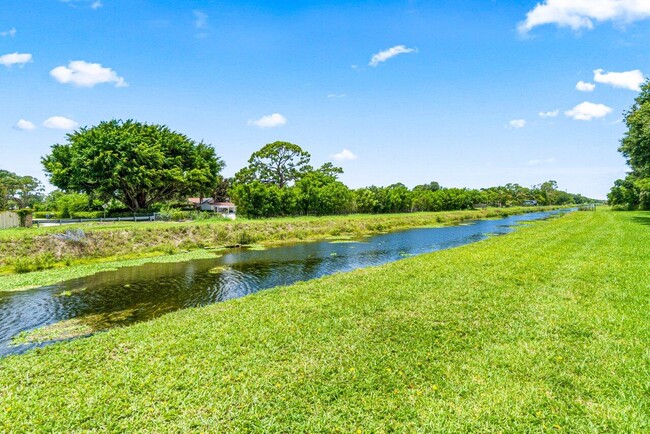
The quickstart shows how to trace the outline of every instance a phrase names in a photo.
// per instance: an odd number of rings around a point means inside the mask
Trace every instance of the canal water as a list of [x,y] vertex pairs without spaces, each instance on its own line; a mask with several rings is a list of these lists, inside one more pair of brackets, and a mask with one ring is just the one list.
[[507,234],[522,222],[544,219],[567,210],[518,215],[494,220],[479,220],[438,228],[419,228],[351,240],[299,243],[262,250],[243,248],[225,250],[220,257],[176,263],[154,264],[119,269],[22,292],[0,292],[0,357],[22,352],[33,347],[50,343],[16,345],[11,339],[24,332],[75,318],[91,333],[151,319],[176,310],[210,304],[244,296],[268,288],[308,280],[335,273],[388,263],[411,256],[464,245],[482,240],[489,236]]

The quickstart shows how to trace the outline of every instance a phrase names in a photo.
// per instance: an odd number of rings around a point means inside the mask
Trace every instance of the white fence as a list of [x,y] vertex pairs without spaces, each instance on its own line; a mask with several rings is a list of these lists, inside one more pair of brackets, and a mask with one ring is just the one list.
[[0,212],[0,229],[11,228],[20,226],[20,218],[18,214],[14,212]]

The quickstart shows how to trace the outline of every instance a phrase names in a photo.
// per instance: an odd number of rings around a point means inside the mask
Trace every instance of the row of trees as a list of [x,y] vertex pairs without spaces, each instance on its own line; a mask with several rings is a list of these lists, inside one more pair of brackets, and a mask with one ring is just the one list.
[[625,122],[627,129],[618,150],[626,159],[627,163],[631,169],[626,178],[617,180],[608,195],[609,204],[630,210],[635,209],[650,210],[650,80],[647,80],[629,111],[625,113]]
[[196,142],[164,126],[139,123],[131,120],[125,121],[111,120],[92,127],[85,127],[67,135],[67,143],[53,145],[51,153],[41,160],[51,183],[60,189],[44,198],[42,185],[33,177],[23,177],[0,170],[0,209],[33,207],[38,210],[57,211],[62,218],[82,212],[101,212],[108,208],[119,211],[141,212],[172,203],[186,204],[189,196],[212,197],[218,200],[232,199],[238,207],[239,213],[252,218],[297,215],[320,215],[350,213],[385,213],[468,209],[477,204],[496,206],[521,205],[528,201],[544,204],[583,203],[587,198],[560,191],[555,180],[530,188],[515,184],[478,190],[472,189],[443,188],[436,181],[410,189],[400,183],[384,187],[374,186],[352,190],[339,180],[342,169],[328,162],[316,168],[310,164],[311,155],[297,145],[286,142],[273,142],[252,154],[246,166],[229,180],[220,175],[225,164],[212,147],[202,142]]
[[478,204],[493,206],[506,206],[521,205],[530,202],[547,205],[582,203],[590,200],[585,197],[560,191],[555,181],[548,181],[538,186],[528,188],[515,184],[478,190],[474,189],[443,188],[436,182],[417,186],[411,190],[401,183],[383,187],[373,186],[352,190],[337,179],[343,170],[328,163],[316,169],[310,165],[310,154],[294,144],[283,142],[273,142],[254,153],[248,161],[249,165],[238,172],[232,181],[231,194],[239,213],[251,218],[294,215],[321,215],[351,213],[385,213],[456,210],[468,209]]

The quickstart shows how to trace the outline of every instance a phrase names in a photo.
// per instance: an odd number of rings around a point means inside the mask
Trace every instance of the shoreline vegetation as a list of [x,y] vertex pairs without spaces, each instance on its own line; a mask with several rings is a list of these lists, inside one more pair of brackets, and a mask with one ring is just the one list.
[[492,432],[610,432],[644,432],[650,430],[650,413],[647,344],[650,334],[649,307],[650,213],[596,210],[533,223],[503,237],[493,237],[479,243],[405,259],[401,261],[268,290],[239,299],[171,313],[160,318],[69,342],[64,342],[0,360],[0,431],[217,432]]
[[511,215],[562,208],[558,206],[534,207],[489,208],[478,210],[422,213],[366,215],[359,214],[340,216],[283,218],[235,221],[210,220],[189,222],[121,223],[94,223],[32,229],[12,229],[0,231],[0,291],[16,291],[52,284],[126,266],[134,266],[152,262],[176,262],[214,257],[222,248],[244,245],[270,245],[294,242],[314,241],[331,237],[361,236],[418,227],[437,226],[470,220],[505,217]]

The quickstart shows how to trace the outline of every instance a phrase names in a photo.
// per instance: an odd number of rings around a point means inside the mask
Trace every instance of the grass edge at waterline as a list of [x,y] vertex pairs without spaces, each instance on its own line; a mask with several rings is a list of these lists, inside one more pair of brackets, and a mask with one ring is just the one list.
[[[475,219],[504,217],[509,215],[546,210],[557,207],[520,208],[515,208],[426,213],[289,218],[235,222],[223,222],[143,223],[83,225],[35,230],[0,231],[0,291],[27,289],[85,276],[116,267],[139,265],[149,262],[171,262],[210,256],[209,250],[221,249],[227,246],[245,244],[270,245],[303,241],[312,241],[334,237],[368,235],[417,227],[437,226]],[[83,237],[58,237],[61,232],[83,229]]]

